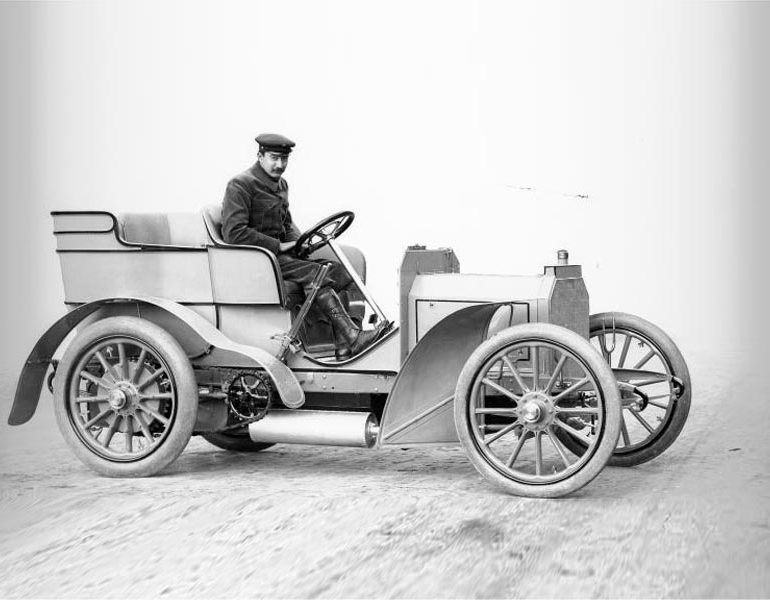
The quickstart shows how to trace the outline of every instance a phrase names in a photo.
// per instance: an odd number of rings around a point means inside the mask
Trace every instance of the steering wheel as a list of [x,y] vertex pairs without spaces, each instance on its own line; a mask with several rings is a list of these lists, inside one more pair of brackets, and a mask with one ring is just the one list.
[[301,234],[297,240],[294,249],[294,253],[297,257],[302,258],[306,257],[326,245],[330,241],[338,237],[351,225],[354,219],[354,213],[350,211],[341,211],[326,218]]

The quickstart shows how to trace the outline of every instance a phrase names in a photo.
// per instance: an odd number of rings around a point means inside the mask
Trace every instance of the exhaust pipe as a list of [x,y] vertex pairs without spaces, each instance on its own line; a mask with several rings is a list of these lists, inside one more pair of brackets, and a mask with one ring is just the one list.
[[264,418],[248,426],[250,438],[253,442],[268,443],[284,443],[362,447],[371,448],[376,441],[379,431],[379,425],[373,413],[355,412],[303,410],[271,410]]

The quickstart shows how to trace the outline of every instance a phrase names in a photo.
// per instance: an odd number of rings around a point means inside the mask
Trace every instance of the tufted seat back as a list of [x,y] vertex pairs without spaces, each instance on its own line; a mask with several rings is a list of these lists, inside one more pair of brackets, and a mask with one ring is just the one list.
[[208,242],[208,236],[199,215],[195,213],[122,213],[117,216],[120,237],[125,241],[131,243],[154,245],[196,247],[205,246]]

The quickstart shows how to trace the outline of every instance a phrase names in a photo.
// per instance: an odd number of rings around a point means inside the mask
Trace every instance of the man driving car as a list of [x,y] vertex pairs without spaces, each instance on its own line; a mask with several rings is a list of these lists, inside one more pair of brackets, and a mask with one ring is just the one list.
[[[296,143],[279,134],[261,134],[255,138],[259,146],[257,161],[252,167],[232,178],[227,185],[222,207],[222,234],[227,243],[261,246],[276,254],[283,279],[295,282],[301,286],[306,295],[310,292],[312,283],[324,262],[297,258],[292,253],[300,232],[294,224],[289,210],[287,182],[282,176],[287,167],[290,154]],[[315,304],[328,318],[334,332],[337,360],[346,359],[363,351],[383,335],[387,328],[388,323],[379,323],[373,330],[362,330],[351,318],[337,293],[356,287],[345,269],[339,263],[332,263],[316,295]]]

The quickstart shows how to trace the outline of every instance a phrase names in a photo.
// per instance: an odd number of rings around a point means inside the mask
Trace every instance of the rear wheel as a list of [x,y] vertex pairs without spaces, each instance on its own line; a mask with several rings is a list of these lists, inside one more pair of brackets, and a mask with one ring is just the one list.
[[[620,400],[615,380],[608,366],[586,340],[573,332],[554,325],[533,323],[505,329],[480,345],[466,362],[457,383],[454,406],[456,427],[460,441],[474,466],[485,478],[509,493],[533,497],[559,497],[585,486],[602,470],[613,451],[620,431]],[[571,454],[560,440],[556,432],[583,442],[585,450],[578,456]],[[591,417],[593,425],[579,427],[575,425],[575,417]]]
[[251,452],[258,452],[264,450],[273,446],[275,444],[267,443],[261,443],[252,441],[246,428],[242,430],[235,430],[227,432],[209,433],[202,434],[202,437],[210,443],[219,448],[230,451]]
[[154,475],[166,467],[177,458],[189,441],[196,421],[198,401],[195,377],[187,356],[177,341],[166,331],[153,323],[134,317],[112,317],[97,322],[87,327],[74,339],[61,360],[54,383],[54,405],[58,425],[65,440],[84,463],[101,474],[112,477],[138,477]]

